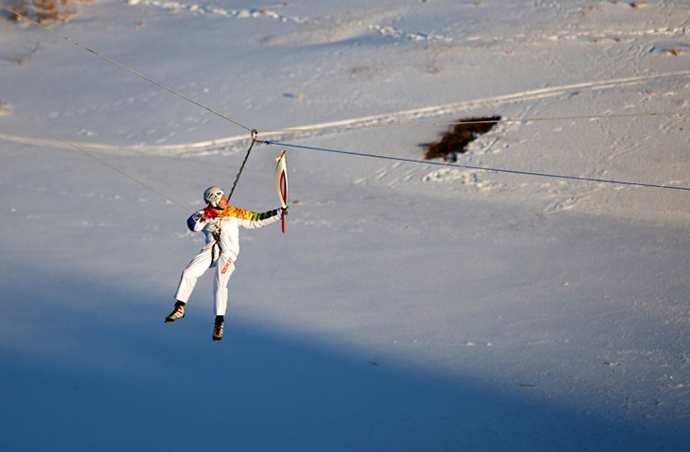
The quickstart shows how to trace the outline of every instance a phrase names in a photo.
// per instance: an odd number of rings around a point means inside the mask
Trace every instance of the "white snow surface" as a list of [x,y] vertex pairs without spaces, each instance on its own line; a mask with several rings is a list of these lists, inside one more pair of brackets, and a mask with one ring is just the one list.
[[[291,211],[284,236],[277,226],[242,233],[242,253],[232,278],[224,341],[212,343],[211,271],[200,282],[182,321],[164,324],[181,271],[203,242],[184,225],[208,185],[231,187],[249,142],[249,132],[27,22],[14,22],[0,17],[0,187],[0,388],[0,451],[238,450],[253,451],[690,451],[690,192],[415,164],[260,144],[252,152],[230,204],[261,212],[279,206],[273,180],[275,156],[288,149]],[[617,1],[613,0],[386,0],[214,1],[98,0],[80,5],[71,19],[48,27],[259,132],[261,137],[311,147],[415,159],[457,119],[496,114],[508,119],[474,142],[457,164],[690,188],[690,3],[680,0]],[[76,145],[90,157],[30,124],[19,114]]]

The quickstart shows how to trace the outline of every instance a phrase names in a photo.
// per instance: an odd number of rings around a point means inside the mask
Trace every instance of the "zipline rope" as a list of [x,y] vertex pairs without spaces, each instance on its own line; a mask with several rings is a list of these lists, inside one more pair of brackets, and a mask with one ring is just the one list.
[[407,163],[418,164],[475,170],[491,172],[543,177],[570,180],[611,184],[633,186],[648,188],[655,188],[685,191],[690,191],[690,187],[675,186],[628,181],[563,175],[527,171],[493,168],[451,163],[412,159],[367,153],[341,150],[319,147],[299,145],[277,141],[258,141],[263,144],[302,149],[313,151],[331,153],[395,161]]
[[[484,167],[410,159],[381,155],[299,145],[269,140],[257,140],[259,132],[197,101],[138,72],[119,62],[68,38],[37,22],[7,6],[0,5],[0,7],[65,41],[70,43],[179,97],[211,113],[250,132],[252,141],[234,182],[230,195],[234,192],[238,181],[253,147],[256,142],[272,145],[278,144],[285,147],[298,148],[315,151],[335,153],[428,165],[460,168],[485,171],[593,182],[675,190],[690,191],[690,188],[646,183],[551,174],[535,172]],[[394,128],[508,122],[529,122],[542,121],[623,118],[654,116],[687,115],[687,112],[652,112],[646,113],[538,118],[502,118],[479,120],[470,120],[441,123],[345,125],[339,122],[301,128],[290,128],[260,132],[265,135],[273,134],[305,132],[329,129],[334,130],[351,130],[381,128]],[[116,171],[183,208],[187,208],[142,182],[80,148],[67,140],[35,123],[19,113],[12,112],[16,115],[54,137]],[[369,120],[374,120],[382,117],[373,117]]]
[[649,112],[647,113],[615,114],[607,115],[557,116],[552,117],[514,118],[478,119],[471,119],[454,121],[442,122],[410,123],[392,124],[376,124],[348,125],[329,124],[306,127],[299,127],[280,129],[273,129],[261,131],[259,135],[275,135],[283,133],[297,133],[312,132],[322,130],[355,130],[374,129],[397,128],[431,127],[478,124],[513,123],[541,122],[548,121],[591,120],[622,118],[646,117],[661,116],[689,116],[690,112]]
[[193,99],[165,85],[150,78],[127,66],[77,42],[67,37],[56,32],[43,24],[39,23],[7,6],[0,5],[0,8],[4,9],[17,16],[48,32],[61,39],[91,53],[100,58],[128,72],[185,100],[217,116],[242,128],[251,133],[253,129]]
[[[248,150],[245,158],[237,174],[230,193],[228,199],[232,196],[251,151],[256,141],[257,131],[201,103],[161,83],[154,80],[127,66],[73,40],[56,32],[48,27],[35,21],[28,17],[4,5],[0,5],[4,9],[63,40],[91,53],[102,59],[147,81],[215,115],[240,127],[250,132],[252,137],[252,141]],[[132,177],[115,167],[85,151],[67,140],[45,129],[22,115],[15,113],[23,119],[31,123],[35,126],[59,139],[67,144],[117,171],[136,182],[184,208],[187,208],[140,181]]]
[[[655,116],[688,115],[690,112],[651,112],[645,113],[581,116],[571,116],[540,118],[507,118],[492,120],[478,120],[407,124],[382,124],[340,125],[343,121],[309,127],[301,127],[261,131],[260,134],[265,135],[283,133],[307,132],[327,129],[336,130],[352,130],[384,128],[426,127],[443,125],[474,124],[502,122],[515,122],[520,123],[536,121],[590,120],[614,118],[626,118]],[[251,133],[254,129],[239,122],[155,80],[138,72],[119,62],[54,31],[45,25],[37,22],[8,6],[0,5],[1,8],[63,40],[145,80],[225,120],[242,128]],[[689,71],[677,75],[690,75]],[[629,82],[630,80],[624,78],[621,82]],[[372,121],[383,117],[372,117]],[[614,83],[614,81],[605,83]]]
[[148,190],[156,194],[189,212],[194,210],[163,193],[111,164],[81,148],[68,140],[53,132],[47,129],[18,112],[2,108],[1,110],[10,112],[26,122],[46,133],[63,142],[72,148],[82,153],[95,160],[101,164],[115,171],[130,180],[142,186]]

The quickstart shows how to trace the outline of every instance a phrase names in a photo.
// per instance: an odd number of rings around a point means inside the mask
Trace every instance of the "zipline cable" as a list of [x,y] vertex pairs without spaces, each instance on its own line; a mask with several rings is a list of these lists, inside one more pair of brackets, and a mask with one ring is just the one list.
[[213,109],[163,84],[152,79],[121,63],[58,33],[46,26],[37,22],[7,6],[0,5],[1,8],[19,17],[65,41],[91,53],[100,58],[128,72],[185,100],[217,116],[242,128],[251,133],[253,129]]
[[[662,116],[689,116],[690,112],[650,112],[646,113],[617,114],[605,115],[594,115],[518,118],[472,119],[454,121],[390,124],[375,124],[345,125],[344,122],[357,122],[355,121],[342,121],[340,126],[336,123],[303,127],[264,130],[259,133],[262,135],[275,135],[289,133],[298,133],[311,132],[325,130],[353,130],[376,129],[399,128],[431,127],[460,125],[483,124],[510,123],[520,123],[554,121],[597,120],[614,118],[628,118]],[[361,120],[361,122],[366,122],[366,120]]]
[[[56,32],[7,6],[0,5],[1,8],[54,35],[100,58],[213,114],[250,132],[252,141],[235,180],[229,196],[233,193],[254,144],[258,142],[270,145],[277,144],[283,146],[323,152],[327,152],[437,166],[452,167],[476,170],[583,181],[653,188],[690,191],[690,188],[656,184],[582,177],[503,169],[427,161],[372,154],[298,145],[276,141],[257,139],[259,132],[179,92],[136,71],[121,63]],[[394,128],[508,122],[533,122],[540,121],[621,118],[652,116],[687,115],[687,112],[653,112],[647,113],[608,115],[578,116],[539,118],[498,118],[494,119],[458,121],[442,123],[338,125],[338,123],[333,123],[303,128],[292,128],[263,131],[263,135],[305,132],[329,129],[351,130],[381,128]],[[80,148],[67,140],[35,123],[19,113],[13,112],[17,116],[72,147],[116,171],[183,208],[187,208],[142,182]],[[367,118],[374,121],[380,117]]]
[[[251,151],[256,141],[257,131],[201,103],[161,83],[156,81],[121,63],[54,31],[48,27],[35,21],[28,17],[4,5],[0,5],[0,7],[33,24],[61,39],[93,54],[102,59],[147,81],[152,84],[161,88],[215,115],[240,127],[250,132],[252,137],[251,143],[244,160],[236,177],[228,199],[232,196]],[[96,159],[102,163],[110,166],[109,164],[97,158],[63,138],[41,127],[37,124],[33,123],[36,126],[59,139],[74,148]],[[131,178],[136,182],[157,193],[169,199],[167,196],[163,195],[140,181]],[[113,166],[112,168],[126,176],[132,178]],[[23,116],[23,119],[27,120],[29,119]],[[176,201],[170,200],[179,205]]]
[[195,210],[187,206],[166,195],[158,190],[134,177],[122,170],[83,149],[57,134],[49,130],[20,113],[10,110],[1,107],[0,110],[6,111],[16,116],[35,127],[44,132],[63,142],[72,148],[90,157],[105,166],[115,171],[130,180],[142,186],[148,190],[156,194],[189,212]]
[[475,166],[470,165],[421,160],[397,157],[375,154],[301,145],[277,141],[258,141],[263,144],[302,149],[320,152],[334,153],[339,154],[395,161],[407,163],[475,170],[499,173],[504,173],[579,181],[603,183],[650,188],[654,188],[684,191],[690,191],[690,187],[675,186],[618,180],[594,178],[578,176],[559,175],[546,173]]
[[[254,129],[239,122],[189,97],[115,60],[60,34],[43,24],[39,23],[8,6],[0,5],[1,8],[63,40],[80,48],[169,92],[219,117],[240,127],[251,133]],[[498,122],[498,120],[440,122],[428,123],[406,124],[367,124],[356,126],[338,125],[339,122],[309,127],[301,127],[261,131],[263,135],[314,131],[327,129],[342,130],[351,130],[383,128],[425,127],[429,126],[491,123]],[[591,120],[613,118],[624,118],[653,116],[688,115],[688,112],[652,112],[648,113],[581,116],[550,117],[546,118],[504,118],[499,120],[503,122],[521,122],[567,120]],[[366,118],[372,120],[380,119],[380,117]],[[687,71],[677,75],[689,75]],[[622,82],[630,81],[624,78]]]

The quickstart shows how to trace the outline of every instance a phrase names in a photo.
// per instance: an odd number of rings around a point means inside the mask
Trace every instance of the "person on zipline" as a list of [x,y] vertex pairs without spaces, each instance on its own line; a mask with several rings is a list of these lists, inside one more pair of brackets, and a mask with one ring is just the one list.
[[188,228],[194,232],[203,231],[206,237],[206,244],[184,269],[175,297],[176,301],[174,309],[164,320],[167,324],[185,317],[185,307],[199,278],[210,268],[215,266],[214,293],[216,315],[212,337],[214,341],[220,341],[223,335],[224,317],[226,311],[228,294],[227,285],[230,277],[236,268],[234,264],[240,252],[239,239],[239,227],[254,229],[269,225],[276,222],[289,213],[289,207],[283,207],[263,213],[257,213],[229,206],[221,188],[213,186],[205,190],[204,199],[207,203],[206,207],[194,213],[187,221]]

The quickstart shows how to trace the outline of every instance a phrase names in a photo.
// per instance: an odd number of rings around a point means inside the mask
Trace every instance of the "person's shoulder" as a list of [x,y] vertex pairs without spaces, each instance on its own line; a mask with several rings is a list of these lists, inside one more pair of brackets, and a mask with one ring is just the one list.
[[236,207],[232,206],[228,206],[223,212],[222,216],[243,219],[252,219],[254,214],[250,211]]

